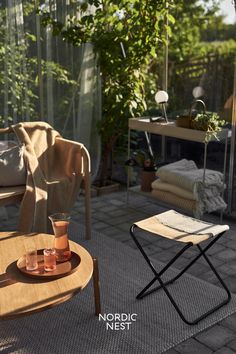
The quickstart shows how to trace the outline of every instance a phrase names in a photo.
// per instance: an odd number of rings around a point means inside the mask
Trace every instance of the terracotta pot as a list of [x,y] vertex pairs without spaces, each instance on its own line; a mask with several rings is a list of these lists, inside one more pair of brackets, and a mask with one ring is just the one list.
[[141,173],[141,190],[145,192],[150,192],[152,189],[151,185],[152,183],[156,178],[156,172],[154,171],[148,171],[142,170]]

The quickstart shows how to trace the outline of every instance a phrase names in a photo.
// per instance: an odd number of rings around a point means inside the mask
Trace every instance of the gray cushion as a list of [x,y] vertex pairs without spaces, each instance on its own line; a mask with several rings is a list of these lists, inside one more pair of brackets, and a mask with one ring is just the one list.
[[26,184],[26,171],[24,163],[23,156],[24,147],[23,145],[21,146],[14,146],[2,151],[0,149],[0,186],[13,186],[22,185]]
[[12,140],[3,140],[5,141],[0,141],[0,152],[7,150],[12,147],[17,146],[18,146],[17,142]]

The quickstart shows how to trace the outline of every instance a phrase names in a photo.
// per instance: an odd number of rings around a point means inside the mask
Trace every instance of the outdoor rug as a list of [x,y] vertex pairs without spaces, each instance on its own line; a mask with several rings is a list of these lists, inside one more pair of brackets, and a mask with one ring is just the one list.
[[[0,352],[7,353],[52,354],[107,354],[160,353],[165,351],[221,320],[236,311],[236,299],[233,294],[231,302],[195,326],[186,325],[179,317],[166,295],[161,290],[141,300],[136,300],[136,295],[152,278],[152,274],[137,250],[99,234],[93,233],[93,239],[89,241],[83,241],[83,229],[79,226],[73,223],[70,238],[80,243],[99,259],[101,291],[102,314],[103,318],[99,318],[94,315],[94,303],[92,282],[80,293],[71,300],[52,309],[20,319],[0,322]],[[204,311],[206,307],[211,306],[223,296],[220,288],[195,278],[190,275],[184,275],[176,284],[169,287],[172,294],[179,298],[179,305],[185,309],[186,316],[190,317]],[[167,274],[173,276],[176,272],[174,268]],[[206,299],[201,301],[202,295]]]

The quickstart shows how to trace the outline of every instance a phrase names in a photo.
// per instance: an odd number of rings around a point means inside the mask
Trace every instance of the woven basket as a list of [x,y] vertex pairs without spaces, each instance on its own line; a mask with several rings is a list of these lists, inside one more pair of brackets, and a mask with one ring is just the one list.
[[184,128],[196,129],[195,126],[194,121],[194,117],[195,117],[193,113],[194,109],[195,106],[200,103],[202,105],[204,114],[206,112],[206,108],[205,103],[201,100],[198,99],[193,101],[190,107],[189,114],[187,115],[177,116],[176,119],[176,126]]
[[176,119],[176,126],[184,128],[191,128],[191,126],[192,118],[190,116],[186,116],[182,115],[184,116],[177,116]]

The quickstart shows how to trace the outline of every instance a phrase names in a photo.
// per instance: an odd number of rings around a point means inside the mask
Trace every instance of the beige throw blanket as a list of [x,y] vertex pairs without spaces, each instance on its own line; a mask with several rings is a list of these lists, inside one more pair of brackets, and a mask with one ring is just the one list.
[[183,159],[181,160],[164,166],[158,169],[157,176],[164,182],[174,185],[192,193],[194,197],[193,199],[197,201],[197,205],[196,216],[199,217],[206,212],[211,212],[217,210],[224,210],[227,206],[224,201],[222,197],[223,192],[224,188],[223,178],[223,174],[217,171],[206,169],[205,172],[205,179],[203,178],[204,174],[204,169],[198,169],[194,161]]
[[26,190],[21,204],[18,230],[26,232],[47,232],[50,226],[48,219],[49,215],[56,212],[69,212],[74,204],[83,176],[83,145],[78,143],[73,142],[61,138],[60,134],[56,131],[48,124],[44,122],[25,122],[12,126],[12,127],[19,141],[25,145],[24,154],[24,158],[27,170]]

